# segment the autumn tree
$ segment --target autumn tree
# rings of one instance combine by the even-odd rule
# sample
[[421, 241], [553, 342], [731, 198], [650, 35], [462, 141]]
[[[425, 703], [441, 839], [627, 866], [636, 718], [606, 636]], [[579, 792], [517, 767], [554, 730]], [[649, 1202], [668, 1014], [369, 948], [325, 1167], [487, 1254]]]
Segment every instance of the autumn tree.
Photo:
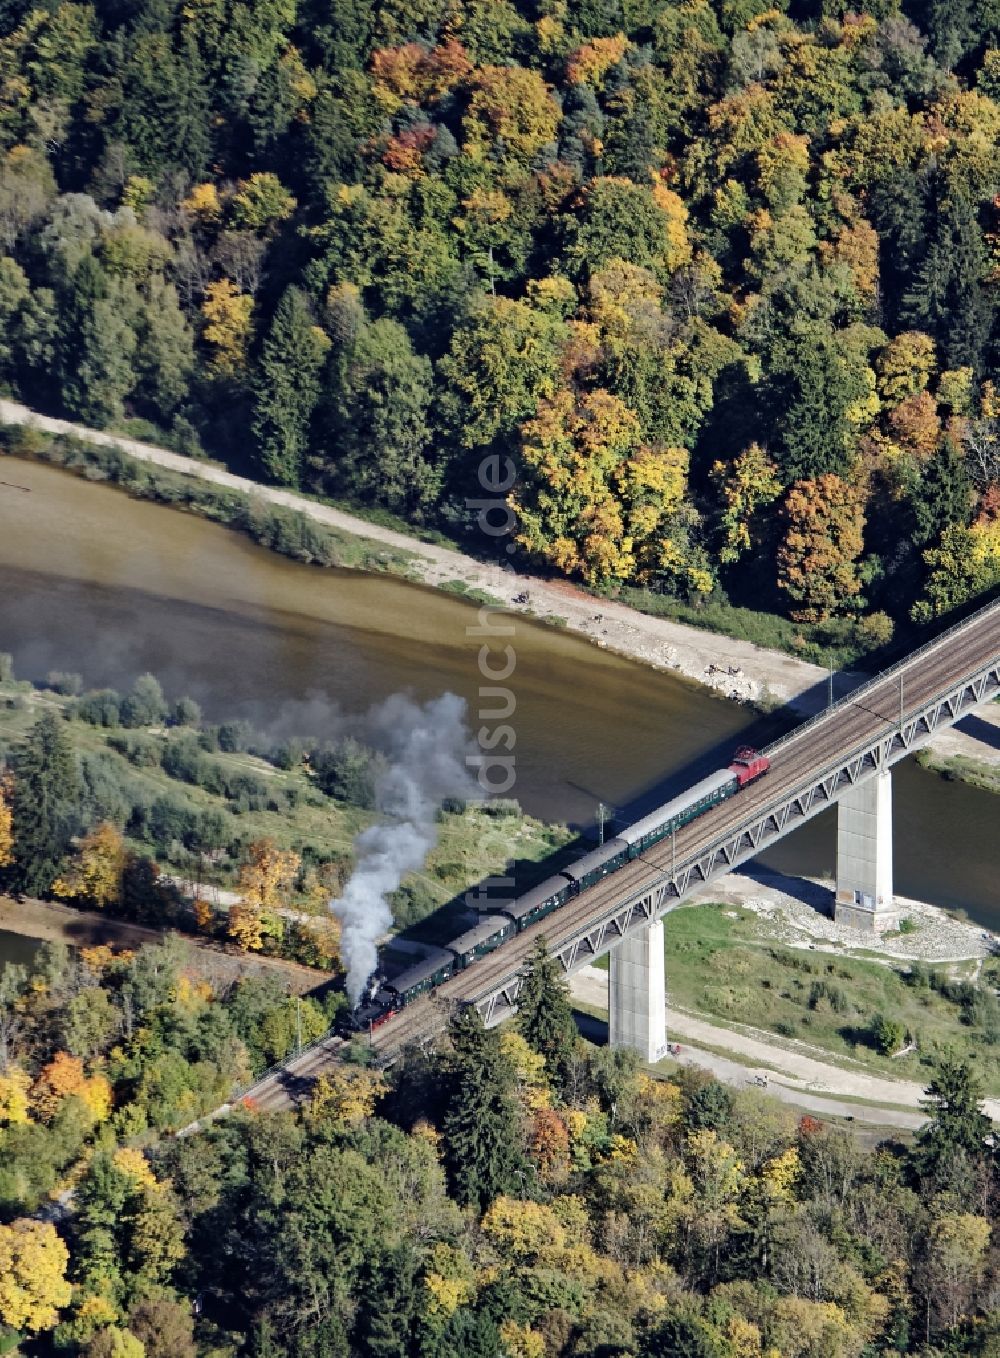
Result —
[[242, 291], [228, 277], [207, 283], [201, 310], [203, 319], [202, 337], [210, 349], [210, 369], [220, 377], [234, 378], [242, 374], [246, 366], [248, 348], [253, 334], [252, 318], [254, 303], [252, 295]]
[[253, 173], [246, 181], [241, 181], [231, 201], [230, 210], [237, 226], [263, 232], [276, 226], [291, 216], [296, 206], [296, 200], [283, 186], [277, 176], [269, 172]]
[[263, 839], [250, 843], [240, 870], [237, 886], [242, 899], [230, 907], [228, 921], [229, 936], [247, 951], [255, 951], [261, 949], [265, 935], [280, 931], [279, 909], [286, 904], [300, 867], [300, 857], [292, 851], [279, 850], [273, 840]]
[[518, 1028], [530, 1046], [544, 1058], [547, 1072], [557, 1085], [565, 1086], [578, 1037], [569, 999], [569, 994], [560, 964], [547, 950], [544, 939], [539, 939], [531, 955], [518, 997]]
[[539, 405], [537, 416], [522, 427], [522, 451], [526, 477], [509, 498], [518, 521], [518, 541], [525, 549], [589, 583], [648, 579], [662, 572], [684, 575], [683, 551], [672, 540], [669, 524], [684, 500], [689, 455], [683, 449], [644, 446], [637, 414], [611, 393], [600, 389], [577, 398], [564, 388]]
[[13, 861], [14, 836], [12, 803], [13, 797], [13, 779], [9, 773], [4, 772], [0, 777], [0, 870], [9, 867]]
[[504, 67], [487, 65], [480, 68], [471, 80], [472, 90], [463, 126], [464, 144], [467, 154], [477, 160], [485, 158], [493, 148], [501, 149], [504, 157], [525, 165], [555, 139], [559, 118], [559, 110], [542, 77], [535, 71], [516, 66]]
[[111, 1086], [103, 1075], [86, 1076], [83, 1063], [80, 1059], [60, 1050], [40, 1071], [32, 1087], [31, 1098], [33, 1110], [42, 1120], [52, 1122], [66, 1098], [76, 1097], [82, 1100], [92, 1118], [98, 1122], [105, 1120], [111, 1112]]
[[143, 1345], [143, 1358], [196, 1358], [197, 1352], [194, 1337], [194, 1322], [189, 1304], [166, 1297], [152, 1297], [139, 1300], [130, 1311], [128, 1319], [129, 1329]]
[[986, 518], [967, 528], [960, 523], [951, 524], [942, 532], [939, 544], [924, 551], [924, 561], [929, 569], [925, 584], [925, 596], [912, 607], [912, 616], [918, 621], [925, 621], [944, 614], [970, 599], [995, 587], [1000, 581], [1000, 519]]
[[968, 1213], [951, 1213], [939, 1217], [931, 1223], [916, 1272], [924, 1300], [924, 1333], [928, 1343], [932, 1333], [953, 1331], [960, 1321], [974, 1310], [977, 1291], [983, 1277], [986, 1253], [991, 1234], [990, 1222], [986, 1218]]
[[53, 1328], [58, 1318], [58, 1311], [69, 1304], [73, 1290], [65, 1277], [70, 1253], [52, 1224], [21, 1218], [8, 1225], [0, 1224], [0, 1319], [13, 1329], [35, 1333]]
[[455, 328], [448, 354], [441, 360], [440, 371], [447, 385], [444, 394], [445, 409], [460, 444], [467, 448], [487, 446], [514, 433], [521, 422], [534, 416], [539, 400], [553, 395], [557, 387], [560, 351], [568, 333], [564, 321], [524, 302], [502, 297], [478, 301], [465, 321]]
[[53, 893], [58, 896], [73, 899], [79, 898], [92, 908], [102, 909], [120, 902], [127, 855], [121, 830], [105, 820], [81, 840], [68, 871], [56, 879], [52, 886]]
[[77, 826], [80, 786], [75, 759], [59, 716], [47, 711], [37, 722], [13, 758], [14, 787], [11, 807], [14, 833], [13, 862], [5, 871], [13, 889], [35, 894], [48, 891], [56, 877]]
[[758, 444], [752, 443], [731, 462], [716, 461], [711, 468], [712, 479], [719, 488], [722, 504], [719, 519], [722, 540], [719, 556], [722, 563], [732, 564], [753, 546], [753, 532], [759, 512], [779, 496], [782, 489], [776, 466]]
[[5, 1062], [0, 1070], [0, 1129], [10, 1126], [23, 1125], [29, 1122], [29, 1092], [31, 1085], [31, 1078], [25, 1070], [18, 1066]]
[[792, 602], [791, 616], [803, 620], [821, 620], [851, 605], [860, 594], [861, 586], [857, 564], [863, 546], [864, 506], [857, 487], [833, 474], [826, 474], [813, 481], [799, 481], [792, 486], [785, 500], [784, 513], [787, 529], [778, 553], [778, 584]]

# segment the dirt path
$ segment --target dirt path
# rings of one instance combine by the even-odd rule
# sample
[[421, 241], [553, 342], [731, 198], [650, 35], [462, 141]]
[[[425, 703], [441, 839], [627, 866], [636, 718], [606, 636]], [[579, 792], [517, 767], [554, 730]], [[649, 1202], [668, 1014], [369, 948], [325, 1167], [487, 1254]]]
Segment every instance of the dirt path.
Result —
[[[47, 942], [63, 942], [76, 948], [105, 944], [131, 949], [162, 940], [165, 931], [119, 920], [94, 912], [83, 911], [55, 903], [28, 898], [22, 901], [0, 895], [0, 930]], [[188, 944], [203, 960], [205, 968], [219, 979], [231, 980], [243, 975], [267, 973], [277, 974], [293, 994], [305, 994], [329, 979], [330, 974], [283, 959], [242, 954], [204, 939], [181, 935]]]
[[[668, 1006], [667, 1030], [670, 1041], [682, 1043], [681, 1062], [706, 1068], [726, 1083], [755, 1087], [757, 1079], [767, 1077], [767, 1093], [796, 1106], [817, 1109], [817, 1100], [826, 1106], [826, 1113], [912, 1128], [925, 1121], [921, 1109], [925, 1087], [913, 1081], [888, 1079], [848, 1066], [834, 1065], [804, 1051], [777, 1045], [769, 1035], [750, 1028], [739, 1029], [723, 1027]], [[608, 973], [587, 965], [569, 978], [572, 996], [593, 1009], [608, 1010]], [[1000, 1099], [984, 1100], [984, 1109], [993, 1120], [1000, 1120]], [[862, 1101], [858, 1104], [841, 1103], [839, 1097]]]

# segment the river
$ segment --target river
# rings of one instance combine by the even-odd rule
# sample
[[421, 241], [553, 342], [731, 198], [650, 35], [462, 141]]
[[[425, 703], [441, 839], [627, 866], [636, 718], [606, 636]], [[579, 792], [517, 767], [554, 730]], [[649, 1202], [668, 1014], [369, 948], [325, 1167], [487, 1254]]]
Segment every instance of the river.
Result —
[[[305, 566], [277, 557], [225, 528], [45, 466], [5, 459], [0, 485], [0, 649], [12, 652], [18, 677], [41, 678], [51, 669], [80, 671], [88, 685], [126, 686], [145, 669], [158, 674], [171, 698], [190, 693], [214, 718], [244, 716], [273, 731], [332, 731], [335, 709], [357, 712], [401, 689], [423, 699], [449, 689], [467, 698], [475, 727], [480, 682], [475, 608], [457, 598], [392, 578]], [[770, 724], [686, 681], [609, 654], [575, 636], [517, 617], [512, 639], [517, 667], [507, 683], [516, 696], [516, 783], [513, 792], [533, 814], [577, 824], [592, 822], [599, 800], [619, 808], [644, 804], [727, 761], [742, 732], [765, 738]], [[1000, 803], [989, 794], [942, 780], [909, 761], [895, 773], [896, 888], [903, 894], [966, 910], [984, 922], [1000, 928], [995, 846]], [[776, 847], [764, 860], [783, 869], [818, 875], [833, 869], [835, 820], [829, 812]]]

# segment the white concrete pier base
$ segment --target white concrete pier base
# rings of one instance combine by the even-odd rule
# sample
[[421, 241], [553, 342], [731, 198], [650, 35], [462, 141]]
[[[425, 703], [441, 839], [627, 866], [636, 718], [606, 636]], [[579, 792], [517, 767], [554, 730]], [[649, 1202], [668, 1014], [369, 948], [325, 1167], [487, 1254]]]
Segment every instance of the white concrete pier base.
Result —
[[666, 1009], [663, 922], [659, 920], [630, 934], [609, 953], [609, 1039], [612, 1046], [630, 1048], [638, 1052], [644, 1061], [655, 1062], [666, 1053]]
[[835, 915], [836, 922], [873, 932], [896, 923], [893, 888], [892, 841], [892, 795], [890, 770], [886, 770], [843, 795], [838, 804], [838, 828]]

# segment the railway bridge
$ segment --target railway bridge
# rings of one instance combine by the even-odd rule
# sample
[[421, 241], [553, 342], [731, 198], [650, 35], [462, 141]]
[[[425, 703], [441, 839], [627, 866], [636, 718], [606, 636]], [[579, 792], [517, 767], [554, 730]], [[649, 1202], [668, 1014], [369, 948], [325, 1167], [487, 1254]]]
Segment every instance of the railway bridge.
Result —
[[[610, 1041], [637, 1049], [646, 1060], [656, 1060], [666, 1044], [663, 916], [695, 892], [756, 855], [833, 804], [838, 805], [838, 846], [835, 908], [839, 919], [874, 930], [892, 910], [891, 768], [979, 706], [1000, 696], [1000, 604], [999, 600], [983, 608], [799, 726], [767, 749], [772, 766], [768, 775], [697, 818], [441, 986], [437, 992], [407, 1007], [374, 1034], [373, 1044], [387, 1061], [404, 1046], [426, 1040], [442, 1028], [454, 1003], [474, 1003], [490, 1026], [515, 1011], [527, 956], [541, 935], [567, 973], [610, 953]], [[338, 1057], [339, 1039], [329, 1038], [304, 1051], [249, 1092], [258, 1107], [285, 1107], [306, 1092], [316, 1074]]]

